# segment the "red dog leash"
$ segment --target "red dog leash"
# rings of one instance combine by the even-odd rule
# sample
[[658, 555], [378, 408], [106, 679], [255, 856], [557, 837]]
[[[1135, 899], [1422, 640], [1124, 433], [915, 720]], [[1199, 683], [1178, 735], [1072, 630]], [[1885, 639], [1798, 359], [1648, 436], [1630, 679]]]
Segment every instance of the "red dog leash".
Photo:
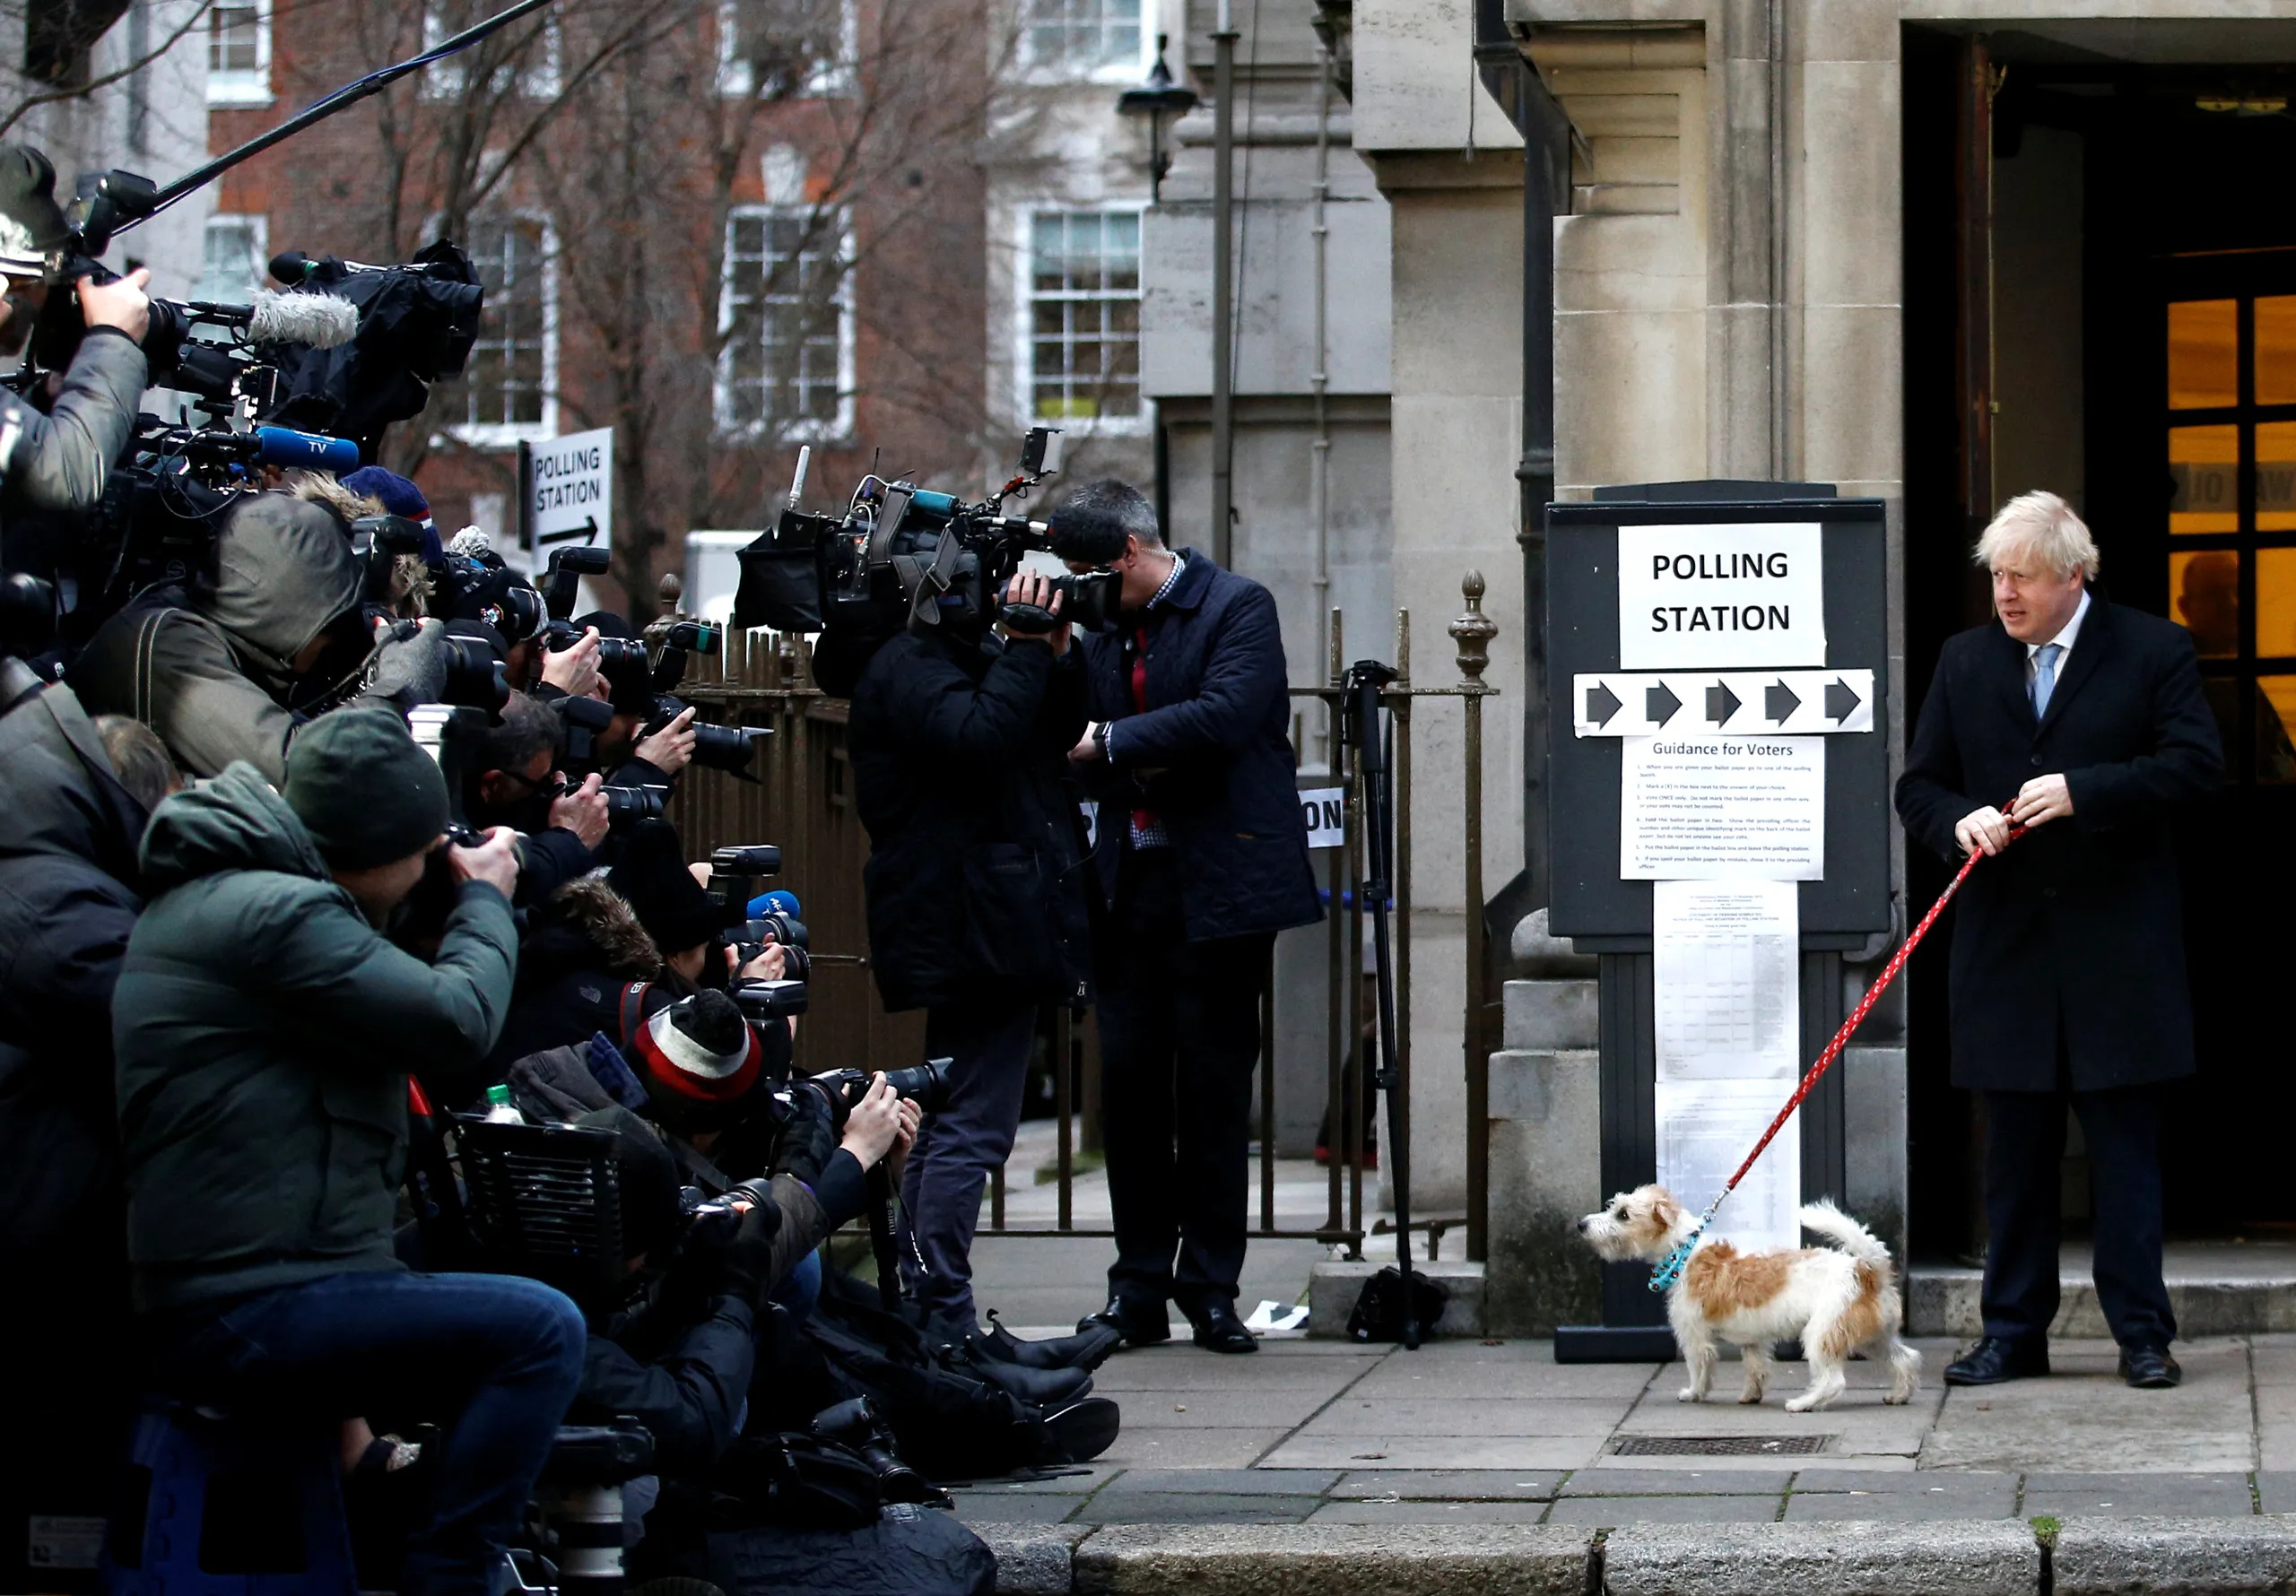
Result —
[[[1725, 1199], [1735, 1188], [1847, 1046], [1849, 1040], [1982, 858], [1988, 856], [1981, 851], [1971, 853], [1952, 880], [1887, 964], [1805, 1076], [1799, 1085], [1691, 1231], [1655, 1270], [1648, 1288], [1656, 1293], [1669, 1289], [1680, 1278], [1690, 1253]], [[2008, 840], [2013, 842], [2024, 834], [2024, 827], [2011, 825]]]

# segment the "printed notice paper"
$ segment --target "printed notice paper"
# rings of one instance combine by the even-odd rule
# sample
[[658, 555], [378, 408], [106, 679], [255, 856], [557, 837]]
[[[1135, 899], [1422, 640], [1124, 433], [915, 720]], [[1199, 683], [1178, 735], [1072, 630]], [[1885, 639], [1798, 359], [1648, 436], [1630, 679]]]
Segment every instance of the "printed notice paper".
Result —
[[[1776, 1080], [1661, 1081], [1655, 1086], [1657, 1180], [1694, 1212], [1703, 1212], [1782, 1106], [1790, 1089]], [[1801, 1187], [1798, 1109], [1719, 1210], [1709, 1235], [1745, 1248], [1794, 1247], [1802, 1245], [1797, 1217]]]
[[1661, 881], [1653, 888], [1657, 1079], [1660, 1081], [1725, 1079], [1791, 1080], [1798, 1065], [1798, 889], [1792, 881]]
[[1632, 671], [1821, 667], [1827, 664], [1820, 524], [1803, 523], [1623, 526], [1617, 529], [1620, 670]]
[[1620, 873], [1622, 880], [1815, 880], [1824, 875], [1825, 737], [1817, 735], [1759, 739], [1692, 735], [1623, 738]]

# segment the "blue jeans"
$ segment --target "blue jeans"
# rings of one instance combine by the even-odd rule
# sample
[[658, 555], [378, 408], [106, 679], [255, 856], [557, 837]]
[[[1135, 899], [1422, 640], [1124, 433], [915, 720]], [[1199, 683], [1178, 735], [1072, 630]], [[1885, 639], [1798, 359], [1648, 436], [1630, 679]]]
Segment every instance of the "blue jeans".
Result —
[[432, 1522], [409, 1548], [400, 1596], [491, 1596], [505, 1549], [578, 1383], [587, 1333], [580, 1313], [565, 1296], [538, 1282], [509, 1276], [374, 1271], [340, 1274], [260, 1294], [204, 1319], [175, 1319], [154, 1362], [162, 1390], [196, 1401], [216, 1400], [235, 1407], [283, 1409], [300, 1418], [345, 1418], [387, 1410], [436, 1418], [441, 1428]]
[[801, 1323], [809, 1317], [817, 1305], [822, 1289], [822, 1267], [820, 1252], [816, 1250], [806, 1253], [769, 1293], [770, 1300], [784, 1308], [793, 1319]]

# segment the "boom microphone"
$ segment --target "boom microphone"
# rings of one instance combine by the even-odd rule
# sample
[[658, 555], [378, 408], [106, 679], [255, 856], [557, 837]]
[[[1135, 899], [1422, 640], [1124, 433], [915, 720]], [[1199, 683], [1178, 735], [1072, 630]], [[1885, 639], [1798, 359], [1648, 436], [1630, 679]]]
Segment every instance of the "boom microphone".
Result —
[[351, 342], [359, 331], [359, 309], [348, 301], [324, 293], [258, 291], [251, 307], [217, 307], [245, 326], [249, 342], [259, 343], [290, 343], [317, 349], [335, 348]]

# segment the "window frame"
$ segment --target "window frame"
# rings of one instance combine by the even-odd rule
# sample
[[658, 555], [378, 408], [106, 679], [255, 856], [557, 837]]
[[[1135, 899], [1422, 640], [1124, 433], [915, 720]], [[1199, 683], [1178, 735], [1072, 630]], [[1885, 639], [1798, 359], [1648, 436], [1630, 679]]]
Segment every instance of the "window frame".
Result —
[[[716, 360], [712, 385], [712, 416], [718, 437], [727, 442], [765, 441], [831, 445], [850, 441], [856, 428], [857, 375], [857, 239], [850, 207], [744, 203], [728, 207], [719, 260], [720, 299], [718, 327], [722, 344]], [[726, 336], [732, 331], [736, 311], [732, 261], [736, 223], [745, 220], [811, 219], [826, 209], [835, 230], [839, 285], [832, 301], [838, 306], [838, 392], [836, 413], [831, 418], [792, 417], [775, 426], [766, 418], [742, 421], [735, 416], [732, 365], [735, 343]]]
[[[230, 227], [244, 226], [249, 235], [250, 259], [256, 269], [256, 278], [250, 288], [259, 288], [267, 275], [269, 213], [262, 212], [215, 212], [206, 217], [202, 232], [202, 260], [197, 287], [204, 295], [209, 288], [208, 267], [213, 255], [208, 242], [216, 233]], [[225, 302], [237, 302], [228, 294]]]
[[[563, 83], [563, 26], [553, 13], [545, 16], [541, 62], [517, 71], [517, 97], [530, 101], [548, 101], [559, 96]], [[426, 102], [458, 99], [466, 90], [465, 68], [460, 57], [451, 57], [424, 67], [420, 77], [419, 97]], [[432, 50], [451, 35], [439, 17], [437, 0], [424, 0], [422, 10], [422, 49]]]
[[[851, 98], [857, 93], [859, 46], [859, 0], [838, 0], [840, 7], [839, 48], [836, 60], [814, 71], [795, 100]], [[738, 33], [737, 0], [716, 0], [718, 94], [724, 99], [747, 99], [754, 91], [750, 63], [735, 57], [735, 45]]]
[[[1138, 386], [1138, 410], [1131, 416], [1098, 415], [1091, 418], [1043, 418], [1036, 413], [1033, 310], [1039, 299], [1033, 286], [1034, 234], [1035, 221], [1040, 215], [1131, 215], [1140, 219], [1144, 261], [1141, 282], [1133, 298], [1144, 309], [1144, 219], [1148, 200], [1105, 200], [1094, 205], [1041, 201], [1024, 203], [1017, 208], [1014, 227], [1015, 244], [1013, 406], [1018, 426], [1024, 429], [1057, 422], [1072, 436], [1144, 437], [1152, 430], [1151, 407], [1144, 383]], [[1135, 334], [1135, 350], [1144, 347], [1144, 339]]]
[[[474, 451], [505, 451], [524, 444], [547, 442], [558, 437], [560, 425], [559, 377], [561, 328], [559, 299], [560, 240], [553, 219], [547, 211], [522, 206], [480, 212], [468, 220], [473, 223], [501, 219], [537, 224], [541, 230], [543, 320], [542, 415], [536, 422], [474, 422], [459, 419], [448, 421], [438, 429]], [[468, 366], [463, 377], [455, 380], [457, 394], [468, 395]], [[435, 217], [426, 230], [426, 236], [435, 239], [439, 231]], [[467, 250], [471, 240], [459, 240]]]
[[1023, 81], [1039, 84], [1088, 83], [1131, 86], [1144, 79], [1156, 62], [1156, 9], [1152, 0], [1099, 0], [1104, 8], [1110, 4], [1137, 4], [1138, 11], [1139, 48], [1134, 57], [1083, 68], [1073, 64], [1067, 57], [1039, 57], [1034, 48], [1034, 12], [1040, 0], [1017, 0], [1017, 60]]
[[257, 65], [251, 69], [216, 69], [212, 65], [214, 37], [213, 25], [218, 13], [212, 10], [203, 37], [210, 63], [205, 83], [205, 103], [211, 108], [261, 108], [272, 105], [275, 97], [271, 85], [273, 29], [273, 0], [238, 0], [255, 12]]

